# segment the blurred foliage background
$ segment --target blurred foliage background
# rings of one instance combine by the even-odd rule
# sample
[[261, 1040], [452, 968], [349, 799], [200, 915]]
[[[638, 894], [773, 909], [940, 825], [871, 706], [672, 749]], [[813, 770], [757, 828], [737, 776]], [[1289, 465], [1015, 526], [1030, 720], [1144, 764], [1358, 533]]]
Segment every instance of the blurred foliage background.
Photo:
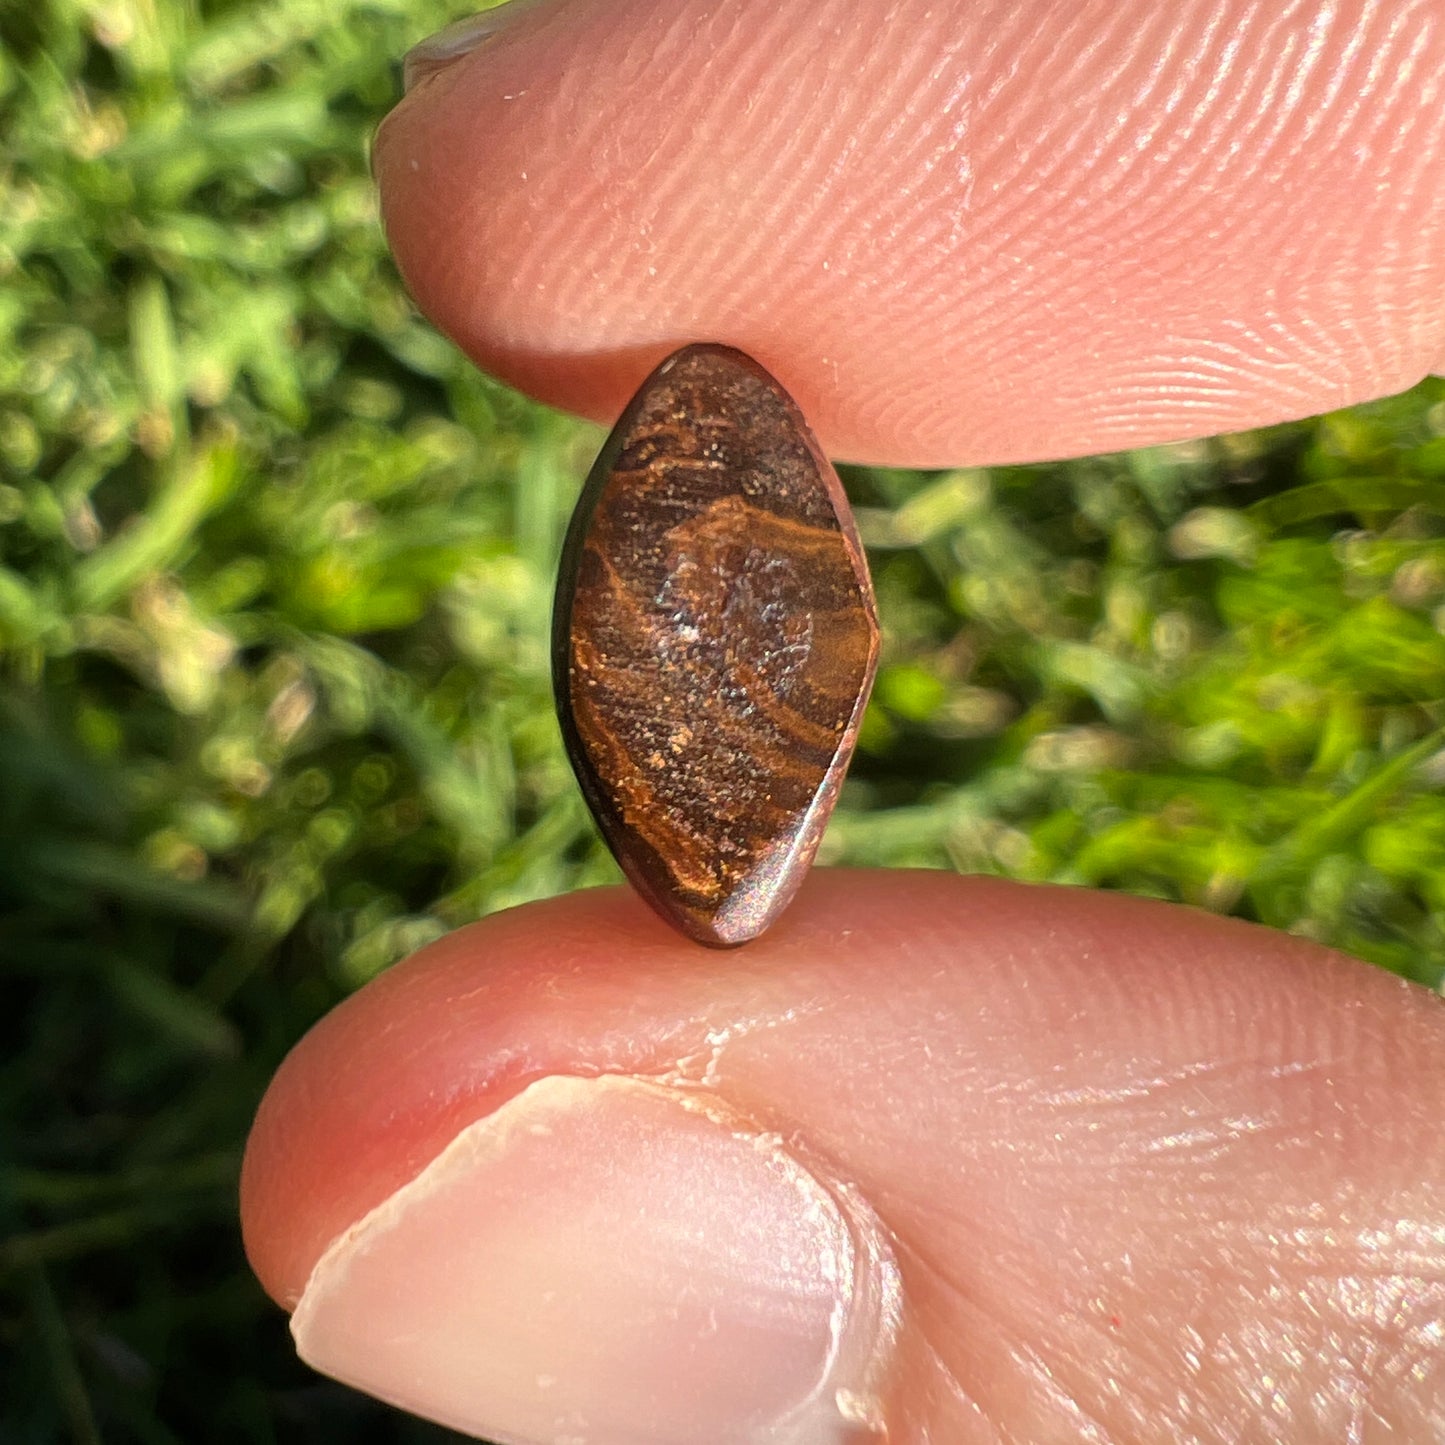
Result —
[[[332, 1003], [408, 951], [481, 913], [615, 877], [572, 787], [550, 708], [546, 629], [560, 534], [599, 433], [521, 400], [475, 372], [411, 310], [385, 254], [366, 165], [370, 130], [394, 96], [404, 47], [456, 13], [434, 0], [11, 0], [0, 9], [0, 1408], [4, 1442], [422, 1441], [448, 1438], [314, 1377], [292, 1360], [283, 1322], [243, 1268], [233, 1188], [253, 1106], [287, 1047]], [[847, 472], [876, 572], [887, 650], [854, 775], [824, 849], [827, 862], [980, 871], [1117, 888], [1185, 901], [1311, 935], [1438, 987], [1445, 969], [1445, 385], [1268, 432], [1052, 466], [923, 474]]]

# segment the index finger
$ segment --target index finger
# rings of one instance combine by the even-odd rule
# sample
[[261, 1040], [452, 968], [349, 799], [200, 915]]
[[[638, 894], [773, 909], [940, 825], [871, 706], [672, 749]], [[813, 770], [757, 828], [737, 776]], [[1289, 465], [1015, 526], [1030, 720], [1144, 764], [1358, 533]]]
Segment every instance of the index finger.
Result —
[[449, 64], [421, 55], [421, 80], [384, 125], [374, 153], [390, 239], [418, 304], [486, 368], [546, 401], [608, 420], [653, 363], [683, 342], [714, 339], [750, 351], [793, 390], [828, 450], [852, 460], [914, 466], [1019, 461], [1140, 445], [1275, 422], [1401, 390], [1445, 358], [1445, 14], [1438, 0], [1116, 0], [1062, 7], [1047, 0], [895, 0], [883, 14], [853, 1], [701, 0], [513, 0], [481, 45]]

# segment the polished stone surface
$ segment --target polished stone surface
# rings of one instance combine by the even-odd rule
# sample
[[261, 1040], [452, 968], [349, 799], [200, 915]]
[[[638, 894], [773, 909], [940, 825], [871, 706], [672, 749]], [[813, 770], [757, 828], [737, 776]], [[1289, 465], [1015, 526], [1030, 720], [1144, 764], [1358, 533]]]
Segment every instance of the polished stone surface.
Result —
[[625, 410], [585, 484], [564, 552], [554, 623], [554, 678], [560, 719], [572, 763], [599, 828], [631, 882], [663, 916], [696, 941], [715, 946], [740, 945], [764, 931], [789, 902], [810, 865], [846, 770], [877, 663], [878, 629], [867, 567], [840, 483], [789, 395], [760, 366], [738, 351], [706, 344], [687, 348], [660, 365]]

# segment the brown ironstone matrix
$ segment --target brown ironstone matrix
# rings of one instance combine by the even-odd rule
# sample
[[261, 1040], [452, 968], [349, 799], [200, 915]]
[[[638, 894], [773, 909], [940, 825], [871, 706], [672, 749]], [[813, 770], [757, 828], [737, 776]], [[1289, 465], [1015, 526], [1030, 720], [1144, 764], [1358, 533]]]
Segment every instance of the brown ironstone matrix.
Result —
[[732, 947], [762, 934], [791, 900], [809, 867], [843, 779], [877, 665], [878, 627], [867, 566], [840, 482], [791, 398], [763, 368], [738, 350], [697, 344], [672, 355], [647, 379], [620, 418], [587, 480], [565, 544], [554, 620], [553, 663], [558, 712], [572, 765], [602, 834], [630, 881], [663, 917], [701, 944]]

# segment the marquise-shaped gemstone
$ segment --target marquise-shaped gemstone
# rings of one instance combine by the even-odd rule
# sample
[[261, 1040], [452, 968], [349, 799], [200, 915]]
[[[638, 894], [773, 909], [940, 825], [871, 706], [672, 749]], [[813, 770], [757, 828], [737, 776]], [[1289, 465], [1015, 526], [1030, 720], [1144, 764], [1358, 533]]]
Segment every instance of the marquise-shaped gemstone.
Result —
[[632, 883], [665, 918], [700, 943], [729, 947], [755, 938], [786, 908], [812, 861], [851, 755], [876, 665], [879, 633], [867, 567], [842, 487], [791, 398], [759, 364], [732, 348], [698, 344], [674, 354], [651, 375], [623, 413], [587, 480], [565, 546], [554, 623], [554, 677], [559, 715], [573, 766], [603, 836]]

